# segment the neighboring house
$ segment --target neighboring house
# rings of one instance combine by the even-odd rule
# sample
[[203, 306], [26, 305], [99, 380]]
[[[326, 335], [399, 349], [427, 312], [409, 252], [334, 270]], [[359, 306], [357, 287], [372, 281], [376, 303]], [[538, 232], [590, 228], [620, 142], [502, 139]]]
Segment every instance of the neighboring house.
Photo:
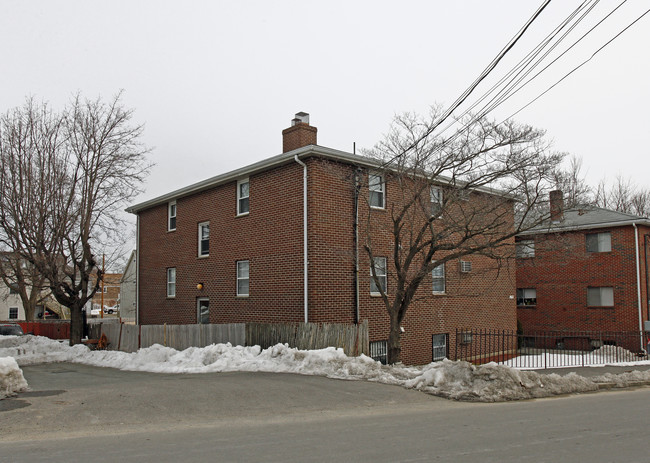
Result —
[[565, 210], [561, 191], [551, 192], [551, 221], [517, 236], [517, 292], [518, 320], [524, 331], [569, 330], [641, 331], [650, 314], [648, 263], [650, 252], [650, 219], [614, 211], [592, 207]]
[[120, 316], [122, 320], [136, 321], [136, 251], [134, 250], [131, 254], [123, 272], [120, 282], [120, 299], [119, 303], [120, 309]]
[[[389, 319], [383, 301], [373, 290], [368, 257], [355, 239], [355, 175], [363, 175], [372, 192], [372, 207], [359, 207], [359, 223], [374, 222], [377, 230], [387, 227], [390, 219], [389, 206], [400, 195], [395, 186], [372, 174], [377, 162], [367, 158], [316, 145], [317, 128], [309, 125], [308, 114], [299, 113], [290, 128], [283, 130], [283, 153], [243, 168], [217, 176], [131, 207], [126, 210], [137, 215], [138, 230], [137, 249], [138, 286], [137, 315], [139, 324], [170, 324], [260, 322], [278, 323], [301, 322], [354, 323], [368, 319], [371, 348], [381, 348], [388, 336]], [[432, 344], [455, 336], [455, 329], [477, 328], [514, 330], [516, 326], [515, 286], [507, 269], [495, 270], [490, 259], [478, 255], [464, 258], [462, 262], [451, 262], [434, 272], [421, 286], [403, 324], [402, 359], [407, 364], [424, 364], [434, 360]], [[376, 263], [377, 268], [391, 264], [391, 239], [387, 235], [374, 237], [375, 254], [385, 252]], [[378, 273], [389, 294], [395, 282]], [[359, 273], [355, 271], [355, 256], [357, 252]]]
[[[6, 286], [0, 279], [0, 321], [25, 320], [25, 311], [20, 297], [18, 291]], [[50, 295], [41, 303], [36, 306], [34, 317], [35, 320], [44, 319], [50, 319], [69, 318], [68, 313], [68, 309], [64, 307], [54, 300], [54, 298]]]
[[7, 286], [0, 280], [0, 321], [25, 320], [25, 313], [20, 296], [19, 296], [18, 292]]
[[[122, 273], [104, 273], [103, 286], [101, 286], [92, 298], [92, 304], [95, 305], [101, 306], [102, 300], [102, 292], [103, 294], [103, 305], [106, 307], [113, 307], [117, 305], [120, 297], [120, 282], [122, 277]], [[92, 276], [88, 287], [91, 287], [95, 284]]]

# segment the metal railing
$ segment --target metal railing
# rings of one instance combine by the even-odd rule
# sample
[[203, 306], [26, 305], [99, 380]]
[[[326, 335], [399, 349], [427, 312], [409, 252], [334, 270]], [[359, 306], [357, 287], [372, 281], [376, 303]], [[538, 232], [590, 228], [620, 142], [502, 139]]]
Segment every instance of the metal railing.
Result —
[[611, 364], [629, 362], [648, 359], [646, 348], [648, 341], [648, 333], [631, 331], [624, 332], [602, 331], [555, 331], [518, 333], [514, 331], [492, 330], [467, 330], [456, 330], [454, 339], [450, 344], [450, 359], [455, 360], [464, 360], [476, 364], [495, 362], [522, 369], [540, 369], [562, 367]]

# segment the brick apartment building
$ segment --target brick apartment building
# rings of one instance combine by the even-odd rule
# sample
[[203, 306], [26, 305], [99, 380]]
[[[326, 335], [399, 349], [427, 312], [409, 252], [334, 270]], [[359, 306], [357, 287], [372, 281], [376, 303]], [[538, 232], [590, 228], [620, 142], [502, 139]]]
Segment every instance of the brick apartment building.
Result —
[[524, 331], [570, 330], [583, 331], [641, 331], [649, 318], [650, 306], [649, 295], [648, 258], [650, 254], [650, 219], [600, 208], [564, 209], [562, 191], [551, 192], [551, 222], [517, 236], [517, 293], [518, 319]]
[[[300, 112], [290, 128], [283, 130], [283, 153], [237, 170], [211, 178], [131, 207], [127, 211], [137, 214], [137, 319], [140, 324], [170, 324], [260, 322], [304, 322], [353, 323], [368, 319], [371, 342], [386, 341], [389, 330], [389, 319], [382, 299], [372, 292], [369, 261], [364, 252], [358, 252], [358, 274], [355, 258], [359, 244], [355, 234], [355, 224], [373, 222], [378, 233], [389, 220], [388, 207], [398, 195], [393, 185], [382, 180], [374, 184], [367, 178], [378, 167], [375, 160], [317, 145], [317, 129], [309, 124], [308, 115]], [[409, 364], [424, 364], [433, 360], [432, 335], [449, 338], [459, 328], [516, 329], [515, 283], [508, 271], [495, 269], [491, 259], [477, 255], [464, 258], [467, 262], [451, 262], [423, 283], [402, 325], [402, 360]], [[367, 205], [356, 207], [354, 175], [363, 175], [381, 201], [372, 208]], [[386, 262], [390, 267], [391, 246], [390, 235], [374, 237], [376, 254], [384, 252]], [[471, 194], [470, 200], [480, 200], [481, 194]], [[387, 293], [394, 282], [387, 279]], [[514, 238], [508, 246], [514, 249]]]

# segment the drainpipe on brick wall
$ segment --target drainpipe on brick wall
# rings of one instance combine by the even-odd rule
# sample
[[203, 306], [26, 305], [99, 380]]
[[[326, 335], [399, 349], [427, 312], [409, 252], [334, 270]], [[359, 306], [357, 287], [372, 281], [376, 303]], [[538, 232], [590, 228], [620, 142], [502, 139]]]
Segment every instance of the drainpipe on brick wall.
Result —
[[649, 254], [648, 252], [650, 241], [650, 235], [646, 234], [644, 237], [644, 252], [645, 274], [646, 292], [647, 314], [647, 320], [650, 320], [650, 281], [648, 261]]
[[294, 155], [294, 160], [303, 167], [303, 246], [304, 254], [303, 252], [304, 282], [304, 322], [308, 324], [308, 236], [307, 231], [308, 219], [307, 196], [307, 165], [298, 158], [298, 155]]
[[[639, 326], [639, 330], [642, 334], [644, 330], [642, 313], [641, 296], [641, 285], [640, 270], [639, 239], [638, 228], [636, 223], [632, 223], [635, 233], [635, 257], [636, 265], [637, 287], [638, 304]], [[641, 350], [646, 353], [644, 342], [644, 336], [645, 335], [641, 334], [641, 338], [640, 342], [641, 346]]]
[[359, 197], [360, 181], [359, 179], [360, 173], [358, 169], [355, 173], [355, 183], [354, 206], [354, 211], [355, 215], [354, 220], [354, 241], [355, 263], [355, 323], [360, 324], [360, 302], [359, 279], [359, 216], [358, 212], [359, 206]]
[[135, 312], [136, 318], [136, 325], [140, 325], [139, 314], [139, 297], [140, 277], [139, 273], [140, 267], [139, 263], [140, 257], [139, 247], [140, 231], [140, 218], [138, 213], [136, 216], [136, 257], [135, 261], [136, 267], [136, 296], [135, 294], [136, 302]]

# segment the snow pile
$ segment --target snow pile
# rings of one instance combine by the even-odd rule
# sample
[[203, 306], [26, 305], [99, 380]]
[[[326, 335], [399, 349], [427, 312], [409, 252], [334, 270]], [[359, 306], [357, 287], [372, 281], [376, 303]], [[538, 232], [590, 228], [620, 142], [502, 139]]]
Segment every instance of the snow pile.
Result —
[[229, 344], [215, 344], [202, 348], [193, 347], [180, 351], [159, 345], [141, 349], [134, 353], [111, 351], [92, 351], [82, 344], [72, 347], [47, 338], [27, 335], [19, 337], [0, 336], [0, 357], [13, 356], [18, 365], [53, 362], [69, 362], [134, 371], [143, 371], [159, 373], [199, 373], [240, 371], [293, 373], [351, 380], [366, 380], [416, 389], [427, 393], [452, 399], [489, 402], [547, 397], [552, 395], [593, 391], [603, 382], [625, 385], [642, 380], [650, 381], [650, 372], [644, 380], [631, 375], [605, 375], [596, 379], [588, 379], [573, 373], [563, 376], [553, 374], [545, 375], [530, 371], [523, 371], [492, 363], [476, 366], [466, 362], [445, 360], [421, 367], [385, 366], [366, 356], [347, 357], [341, 349], [332, 348], [304, 351], [279, 344], [269, 348], [233, 346]]
[[433, 394], [457, 400], [493, 402], [511, 400], [528, 399], [563, 394], [592, 391], [598, 390], [598, 385], [588, 379], [574, 373], [564, 376], [555, 374], [545, 375], [530, 371], [515, 370], [492, 362], [484, 365], [476, 366], [464, 361], [454, 362], [447, 360], [426, 365], [421, 374], [411, 380], [405, 382], [405, 386]]
[[650, 365], [650, 361], [646, 360], [638, 360], [638, 355], [619, 346], [604, 345], [598, 349], [590, 352], [575, 353], [563, 353], [556, 350], [533, 355], [525, 355], [513, 358], [502, 363], [503, 365], [515, 368], [535, 369], [554, 368], [561, 368], [569, 366], [599, 366], [614, 365], [619, 366]]
[[11, 357], [0, 357], [0, 399], [15, 395], [16, 392], [21, 392], [27, 389], [28, 385], [23, 376], [22, 370], [19, 367], [15, 359]]

